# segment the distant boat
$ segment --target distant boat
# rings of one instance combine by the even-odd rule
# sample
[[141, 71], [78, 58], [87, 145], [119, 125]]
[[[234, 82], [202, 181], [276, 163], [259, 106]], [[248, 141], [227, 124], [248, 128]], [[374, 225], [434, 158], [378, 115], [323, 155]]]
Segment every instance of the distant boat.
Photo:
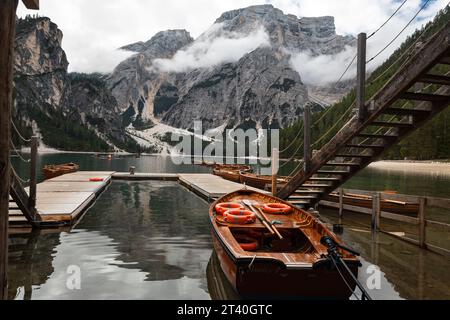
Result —
[[[400, 201], [394, 200], [385, 199], [380, 201], [381, 206], [381, 210], [392, 213], [403, 214], [417, 214], [419, 210], [419, 204], [417, 203]], [[345, 193], [343, 196], [343, 204], [348, 205], [359, 207], [368, 208], [373, 208], [373, 200], [372, 196], [360, 194], [352, 193]], [[325, 199], [323, 200], [332, 202], [339, 203], [339, 195], [337, 192], [333, 192], [323, 198]], [[387, 191], [383, 193], [391, 194], [395, 194], [395, 191]]]
[[[344, 269], [341, 265], [338, 271], [329, 258], [328, 246], [325, 245], [324, 239], [334, 242], [340, 255], [355, 277], [357, 277], [360, 262], [354, 254], [342, 249], [342, 241], [322, 223], [307, 212], [277, 198], [249, 190], [241, 190], [222, 197], [211, 205], [209, 212], [213, 243], [222, 270], [227, 278], [238, 294], [245, 297], [293, 297], [345, 299], [350, 297], [356, 286], [347, 273], [344, 281], [339, 273]], [[279, 221], [276, 227], [282, 238], [271, 233], [258, 219], [251, 219], [253, 210], [264, 212], [268, 221]], [[275, 207], [284, 208], [283, 214], [277, 214], [272, 211]], [[247, 217], [245, 224], [237, 224], [243, 217]], [[246, 208], [248, 202], [244, 200], [249, 200], [252, 207]]]
[[57, 177], [66, 174], [78, 171], [80, 166], [74, 163], [65, 163], [67, 164], [49, 165], [45, 165], [42, 170], [44, 175], [46, 179], [49, 179]]
[[[257, 188], [262, 190], [266, 190], [266, 186], [272, 184], [272, 176], [260, 175], [258, 175], [250, 173], [241, 172], [240, 175], [240, 183], [244, 183], [249, 186]], [[289, 181], [287, 177], [278, 177], [277, 180], [277, 184], [281, 185], [285, 184]]]
[[245, 165], [215, 165], [214, 169], [213, 170], [214, 175], [216, 175], [233, 182], [240, 183], [240, 172], [251, 172], [252, 170], [253, 169], [249, 166]]

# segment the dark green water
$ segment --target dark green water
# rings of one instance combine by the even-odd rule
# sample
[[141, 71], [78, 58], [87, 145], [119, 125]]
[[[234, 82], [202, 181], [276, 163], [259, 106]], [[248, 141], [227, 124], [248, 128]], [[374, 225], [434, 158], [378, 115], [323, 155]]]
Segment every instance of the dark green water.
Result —
[[[176, 183], [172, 182], [113, 182], [71, 232], [60, 233], [45, 231], [22, 235], [12, 235], [10, 239], [9, 299], [197, 299], [238, 298], [229, 285], [221, 272], [213, 252], [207, 216], [208, 204]], [[363, 266], [360, 271], [359, 279], [365, 284], [368, 276], [367, 267], [373, 264], [381, 268], [381, 290], [368, 290], [375, 299], [450, 299], [450, 260], [383, 235], [373, 239], [366, 227], [368, 218], [346, 213], [343, 237], [347, 244], [361, 251]], [[207, 167], [177, 166], [171, 163], [169, 158], [157, 157], [102, 159], [89, 155], [75, 155], [59, 154], [41, 156], [40, 163], [60, 163], [72, 161], [80, 164], [82, 170], [111, 170], [126, 171], [131, 164], [142, 172], [208, 172]], [[390, 186], [398, 182], [398, 178], [379, 172], [375, 175], [369, 170], [356, 179], [361, 184], [367, 175], [367, 186], [373, 187], [384, 181]], [[79, 270], [80, 289], [72, 288], [68, 282], [74, 267]], [[335, 213], [323, 211], [323, 220], [333, 223], [337, 220]], [[430, 183], [427, 190], [441, 190], [441, 186]], [[410, 185], [402, 185], [406, 190], [410, 190]], [[20, 172], [25, 175], [23, 167]]]

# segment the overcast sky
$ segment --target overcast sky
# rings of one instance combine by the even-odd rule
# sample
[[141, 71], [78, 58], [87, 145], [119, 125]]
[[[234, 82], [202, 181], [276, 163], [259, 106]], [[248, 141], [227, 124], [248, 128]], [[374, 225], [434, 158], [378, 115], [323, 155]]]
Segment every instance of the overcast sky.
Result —
[[[170, 29], [186, 29], [195, 38], [210, 27], [223, 12], [258, 4], [270, 3], [287, 13], [303, 17], [321, 16], [328, 15], [334, 16], [338, 33], [355, 35], [360, 32], [370, 33], [381, 25], [395, 10], [403, 0], [347, 0], [343, 1], [331, 0], [226, 0], [102, 0], [41, 0], [39, 15], [50, 17], [64, 33], [63, 48], [66, 52], [70, 63], [69, 70], [83, 72], [109, 72], [129, 54], [115, 50], [123, 45], [139, 41], [146, 41], [159, 31]], [[406, 24], [420, 7], [423, 0], [408, 0], [397, 16], [375, 37], [370, 40], [369, 47], [374, 52], [390, 41]], [[429, 20], [448, 3], [448, 0], [431, 0], [427, 7], [415, 22], [399, 40], [396, 45], [423, 23]], [[37, 13], [34, 11], [27, 11], [21, 3], [18, 10], [18, 16]]]

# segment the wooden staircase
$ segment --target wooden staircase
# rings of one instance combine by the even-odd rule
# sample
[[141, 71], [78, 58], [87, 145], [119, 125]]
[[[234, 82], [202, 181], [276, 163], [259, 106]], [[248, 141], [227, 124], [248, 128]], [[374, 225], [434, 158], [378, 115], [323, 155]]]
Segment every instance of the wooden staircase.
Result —
[[[437, 33], [421, 48], [416, 51], [404, 65], [388, 82], [366, 105], [367, 113], [365, 118], [361, 119], [356, 115], [352, 117], [342, 129], [324, 146], [311, 159], [308, 172], [301, 170], [279, 191], [278, 196], [302, 207], [311, 207], [318, 203], [322, 198], [340, 186], [372, 162], [377, 160], [382, 153], [430, 120], [450, 104], [450, 76], [433, 73], [433, 67], [439, 64], [450, 65], [450, 22]], [[416, 92], [417, 84], [433, 85], [434, 93]], [[394, 107], [398, 102], [403, 103], [403, 107]]]
[[9, 217], [10, 223], [25, 225], [37, 226], [41, 223], [41, 218], [30, 198], [28, 194], [21, 184], [19, 179], [13, 171], [11, 171], [10, 193], [9, 210]]

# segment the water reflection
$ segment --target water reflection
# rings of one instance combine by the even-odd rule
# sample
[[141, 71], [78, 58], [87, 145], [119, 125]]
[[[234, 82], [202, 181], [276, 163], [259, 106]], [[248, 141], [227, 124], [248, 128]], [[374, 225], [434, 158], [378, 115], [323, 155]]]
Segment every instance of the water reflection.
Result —
[[[209, 205], [205, 202], [176, 183], [170, 182], [113, 182], [105, 192], [71, 232], [55, 233], [44, 231], [23, 235], [12, 235], [10, 239], [9, 299], [235, 299], [239, 298], [223, 274], [216, 256], [213, 252], [207, 213]], [[374, 238], [367, 228], [367, 221], [358, 221], [359, 215], [344, 214], [344, 231], [341, 236], [348, 245], [361, 252], [363, 265], [359, 277], [364, 285], [370, 274], [366, 273], [367, 267], [376, 264], [382, 271], [381, 290], [368, 290], [375, 299], [450, 299], [449, 259], [420, 250], [416, 247], [382, 234]], [[68, 266], [77, 265], [81, 270], [81, 290], [71, 290], [66, 287]], [[338, 221], [337, 215], [331, 211], [320, 213], [330, 224]]]
[[[72, 232], [42, 236], [38, 234], [16, 236], [11, 239], [10, 265], [9, 274], [11, 282], [9, 298], [61, 299], [209, 299], [205, 275], [206, 267], [211, 254], [211, 247], [208, 222], [206, 213], [208, 204], [174, 183], [158, 182], [152, 183], [114, 182]], [[68, 277], [67, 268], [72, 265], [81, 267], [81, 290], [70, 290], [65, 286]], [[38, 277], [29, 273], [31, 269]], [[26, 247], [25, 252], [19, 245]], [[26, 297], [21, 293], [27, 291]]]

